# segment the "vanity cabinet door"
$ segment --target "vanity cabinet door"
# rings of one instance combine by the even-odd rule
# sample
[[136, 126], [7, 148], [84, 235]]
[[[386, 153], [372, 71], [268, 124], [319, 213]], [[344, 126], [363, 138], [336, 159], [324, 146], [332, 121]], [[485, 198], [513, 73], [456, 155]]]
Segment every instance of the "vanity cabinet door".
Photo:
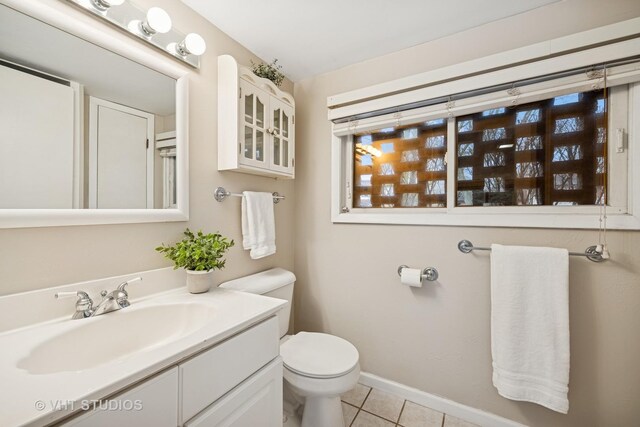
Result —
[[272, 317], [255, 326], [194, 357], [180, 365], [182, 412], [181, 422], [187, 421], [223, 396], [246, 379], [279, 356], [279, 325], [277, 317]]
[[185, 427], [257, 427], [282, 427], [283, 404], [282, 383], [282, 359], [278, 357], [251, 377], [234, 389], [227, 395], [185, 424]]
[[268, 169], [270, 160], [268, 150], [266, 149], [268, 136], [267, 132], [269, 121], [268, 115], [269, 109], [269, 95], [248, 82], [240, 80], [240, 106], [239, 135], [240, 139], [239, 144], [239, 162], [244, 165]]
[[113, 398], [108, 399], [101, 403], [96, 403], [95, 408], [89, 410], [68, 422], [60, 424], [66, 427], [127, 427], [132, 426], [175, 427], [178, 423], [178, 368], [174, 367]]

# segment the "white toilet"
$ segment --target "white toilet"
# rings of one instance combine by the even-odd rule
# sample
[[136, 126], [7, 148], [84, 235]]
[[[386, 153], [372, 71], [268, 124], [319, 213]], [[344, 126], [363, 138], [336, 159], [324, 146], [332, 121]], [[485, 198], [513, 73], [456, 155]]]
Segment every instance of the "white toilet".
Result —
[[284, 366], [284, 379], [285, 393], [290, 392], [304, 402], [302, 421], [302, 427], [329, 427], [344, 426], [340, 395], [352, 389], [357, 383], [360, 372], [358, 351], [352, 344], [341, 338], [327, 334], [319, 333], [300, 332], [292, 336], [287, 336], [293, 293], [293, 288], [296, 278], [293, 273], [280, 267], [224, 283], [219, 287], [253, 293], [286, 300], [288, 304], [277, 314], [280, 322], [280, 351]]

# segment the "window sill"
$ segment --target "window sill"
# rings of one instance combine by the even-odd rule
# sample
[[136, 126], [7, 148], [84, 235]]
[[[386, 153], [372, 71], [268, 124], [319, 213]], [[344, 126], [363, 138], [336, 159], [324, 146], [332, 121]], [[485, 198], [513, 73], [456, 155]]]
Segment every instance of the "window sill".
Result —
[[[523, 213], [515, 214], [511, 212], [495, 213], [498, 208], [492, 209], [492, 212], [470, 213], [468, 208], [456, 208], [449, 211], [445, 209], [422, 209], [418, 212], [412, 208], [404, 212], [380, 213], [373, 213], [363, 209], [355, 209], [347, 213], [333, 213], [332, 218], [332, 223], [346, 223], [408, 225], [458, 226], [505, 227], [530, 228], [599, 229], [599, 214], [590, 212], [577, 213], [576, 211], [564, 213]], [[614, 213], [608, 210], [607, 215], [607, 229], [640, 230], [640, 217], [622, 213]]]

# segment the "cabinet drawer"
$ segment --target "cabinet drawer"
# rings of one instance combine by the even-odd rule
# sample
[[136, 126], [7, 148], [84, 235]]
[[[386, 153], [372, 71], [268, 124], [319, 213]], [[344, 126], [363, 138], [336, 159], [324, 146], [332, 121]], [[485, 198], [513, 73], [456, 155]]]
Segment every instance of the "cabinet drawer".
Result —
[[282, 359], [277, 358], [234, 389], [227, 395], [184, 425], [188, 427], [282, 427], [282, 407], [283, 403], [282, 390]]
[[195, 357], [179, 366], [182, 389], [182, 412], [181, 421], [185, 422], [229, 391], [279, 355], [279, 326], [276, 316], [265, 321]]
[[165, 427], [175, 427], [178, 419], [178, 368], [175, 367], [146, 381], [139, 385], [115, 397], [111, 398], [100, 404], [96, 404], [96, 410], [89, 410], [68, 422], [61, 424], [66, 427], [111, 427], [115, 426], [124, 427], [144, 426]]

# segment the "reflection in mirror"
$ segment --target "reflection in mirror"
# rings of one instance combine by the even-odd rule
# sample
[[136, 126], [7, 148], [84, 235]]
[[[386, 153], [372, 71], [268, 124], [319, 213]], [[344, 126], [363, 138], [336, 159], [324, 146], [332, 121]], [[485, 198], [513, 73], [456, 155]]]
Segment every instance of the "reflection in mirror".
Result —
[[0, 209], [159, 209], [176, 207], [176, 81], [165, 75], [5, 6], [0, 4], [0, 85], [0, 191]]

